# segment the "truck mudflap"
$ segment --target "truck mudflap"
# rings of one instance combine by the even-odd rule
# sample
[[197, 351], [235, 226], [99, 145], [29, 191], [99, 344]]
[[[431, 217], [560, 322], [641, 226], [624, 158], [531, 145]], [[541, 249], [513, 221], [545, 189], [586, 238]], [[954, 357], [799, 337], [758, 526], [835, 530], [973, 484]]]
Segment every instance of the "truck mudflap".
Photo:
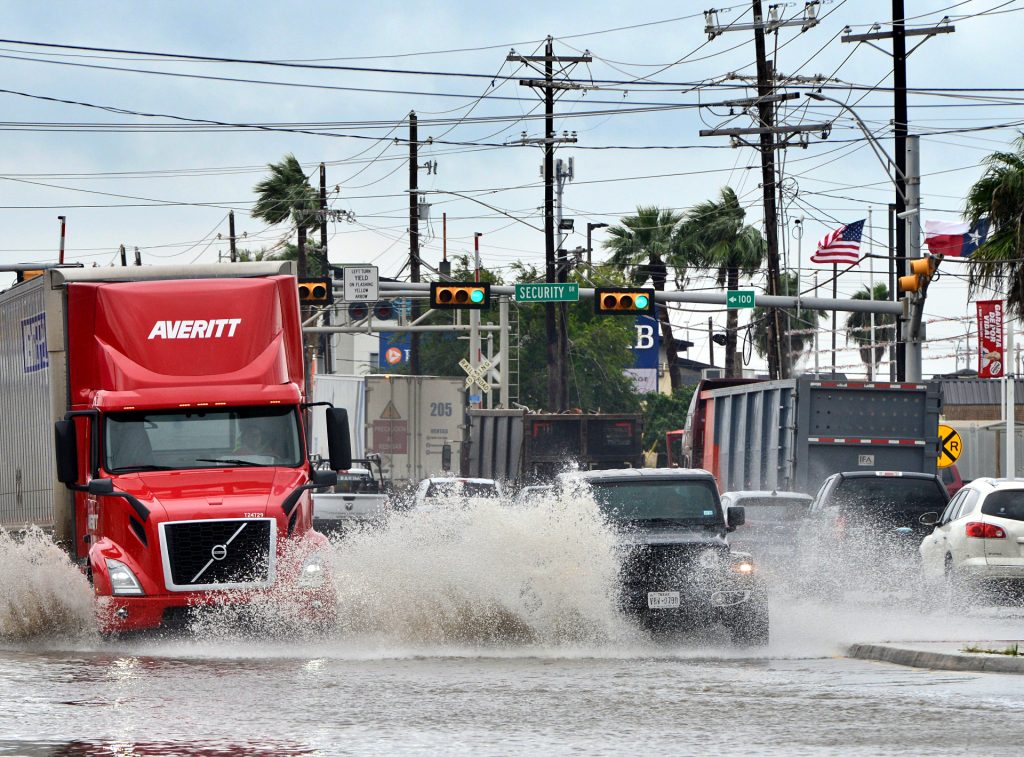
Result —
[[[90, 550], [90, 566], [96, 602], [97, 623], [100, 634], [111, 635], [151, 630], [187, 627], [191, 620], [204, 612], [226, 609], [225, 619], [244, 619], [247, 614], [267, 620], [276, 620], [279, 627], [324, 630], [332, 626], [336, 619], [336, 595], [331, 577], [328, 540], [321, 534], [309, 530], [301, 539], [278, 542], [276, 577], [272, 585], [265, 588], [168, 592], [161, 575], [152, 576], [108, 538], [97, 541]], [[128, 568], [136, 579], [140, 592], [135, 594], [114, 594], [110, 572], [111, 560]]]

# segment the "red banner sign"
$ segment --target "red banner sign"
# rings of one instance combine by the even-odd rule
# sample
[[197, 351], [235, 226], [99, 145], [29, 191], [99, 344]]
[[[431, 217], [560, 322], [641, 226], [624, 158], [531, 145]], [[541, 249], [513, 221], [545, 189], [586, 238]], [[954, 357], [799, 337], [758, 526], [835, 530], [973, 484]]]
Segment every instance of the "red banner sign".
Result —
[[979, 365], [978, 372], [979, 378], [1001, 378], [1004, 374], [1004, 331], [1003, 327], [1004, 311], [1004, 304], [1002, 300], [977, 301]]

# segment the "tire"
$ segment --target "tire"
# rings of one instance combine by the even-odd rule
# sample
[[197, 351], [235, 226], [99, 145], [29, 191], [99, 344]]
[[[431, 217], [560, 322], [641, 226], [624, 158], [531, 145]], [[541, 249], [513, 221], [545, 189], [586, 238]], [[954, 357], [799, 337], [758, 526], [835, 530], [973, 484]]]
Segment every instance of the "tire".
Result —
[[768, 607], [766, 601], [760, 600], [734, 613], [728, 625], [732, 642], [735, 646], [756, 647], [763, 647], [768, 645], [770, 638], [770, 624]]

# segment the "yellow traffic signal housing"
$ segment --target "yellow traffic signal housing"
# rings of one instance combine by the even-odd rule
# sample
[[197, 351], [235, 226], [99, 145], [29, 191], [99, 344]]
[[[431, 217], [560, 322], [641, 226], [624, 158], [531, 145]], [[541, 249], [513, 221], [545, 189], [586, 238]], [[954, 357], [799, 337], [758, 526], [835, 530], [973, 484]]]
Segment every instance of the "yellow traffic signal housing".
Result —
[[430, 289], [430, 307], [436, 309], [472, 309], [481, 310], [490, 308], [490, 282], [432, 282]]
[[302, 278], [298, 284], [298, 288], [300, 303], [316, 305], [325, 305], [333, 303], [333, 298], [332, 283], [330, 278]]
[[19, 283], [41, 276], [43, 274], [43, 270], [20, 270], [16, 272], [16, 282]]
[[900, 292], [918, 292], [926, 289], [936, 270], [940, 259], [932, 257], [910, 260], [911, 273], [899, 278], [898, 284]]
[[655, 312], [654, 289], [636, 288], [603, 287], [595, 289], [595, 313], [605, 315], [635, 315], [642, 314], [654, 316]]

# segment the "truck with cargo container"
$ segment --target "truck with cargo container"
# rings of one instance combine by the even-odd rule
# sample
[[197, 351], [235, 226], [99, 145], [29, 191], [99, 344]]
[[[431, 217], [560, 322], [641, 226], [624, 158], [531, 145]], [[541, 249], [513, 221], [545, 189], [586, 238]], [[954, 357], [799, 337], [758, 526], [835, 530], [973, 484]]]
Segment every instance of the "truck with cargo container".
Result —
[[469, 410], [470, 434], [466, 457], [462, 461], [461, 475], [494, 479], [504, 482], [511, 491], [521, 486], [551, 484], [557, 474], [572, 467], [581, 470], [617, 468], [639, 468], [643, 466], [642, 419], [639, 414], [566, 414], [532, 413], [525, 410], [474, 410]]
[[[335, 473], [312, 469], [305, 442], [304, 366], [297, 285], [288, 262], [175, 267], [53, 268], [0, 294], [0, 481], [0, 525], [10, 530], [36, 525], [48, 529], [88, 576], [97, 599], [101, 631], [111, 633], [141, 630], [182, 623], [196, 607], [220, 603], [245, 603], [258, 593], [281, 590], [310, 594], [304, 607], [333, 611], [321, 555], [326, 539], [312, 529], [311, 489], [335, 484]], [[331, 408], [326, 410], [332, 469], [351, 466], [346, 412]]]
[[773, 381], [706, 379], [696, 387], [687, 415], [685, 428], [668, 434], [669, 464], [706, 469], [714, 475], [721, 491], [754, 490], [794, 491], [814, 495], [828, 476], [841, 471], [892, 470], [935, 474], [941, 399], [935, 387], [919, 382], [896, 383], [825, 379], [805, 375], [798, 378]]
[[[462, 447], [465, 425], [465, 392], [463, 379], [447, 377], [372, 374], [363, 376], [323, 374], [314, 377], [313, 394], [315, 400], [331, 402], [334, 406], [347, 409], [352, 423], [354, 457], [359, 458], [376, 457], [387, 489], [396, 492], [412, 489], [425, 479], [445, 473], [445, 447], [457, 457]], [[312, 428], [312, 449], [321, 454], [328, 453], [326, 427], [319, 416], [314, 416]]]

